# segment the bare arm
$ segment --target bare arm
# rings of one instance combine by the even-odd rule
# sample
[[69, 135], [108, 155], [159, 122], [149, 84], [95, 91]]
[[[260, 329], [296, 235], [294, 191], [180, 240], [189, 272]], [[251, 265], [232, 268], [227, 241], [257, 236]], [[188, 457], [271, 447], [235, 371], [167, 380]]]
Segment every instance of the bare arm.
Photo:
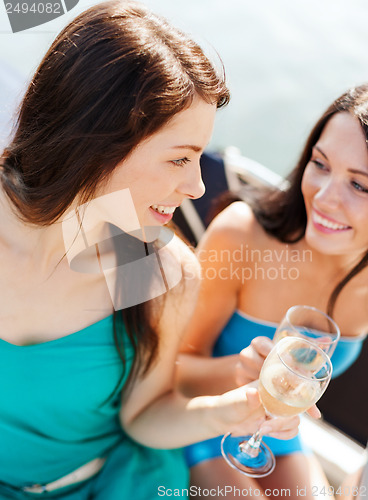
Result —
[[159, 323], [159, 353], [157, 361], [147, 374], [138, 376], [131, 389], [122, 400], [121, 421], [124, 428], [135, 440], [154, 447], [178, 447], [199, 440], [215, 436], [239, 424], [248, 432], [265, 416], [259, 402], [258, 393], [253, 389], [247, 390], [243, 388], [219, 397], [203, 397], [188, 399], [173, 390], [175, 364], [181, 338], [195, 305], [199, 281], [199, 266], [194, 256], [179, 243], [178, 251], [183, 252], [183, 266], [185, 273], [182, 283], [166, 294], [163, 308]]
[[247, 380], [242, 375], [242, 368], [246, 363], [241, 364], [239, 369], [240, 355], [227, 356], [216, 358], [211, 357], [215, 342], [226, 324], [237, 308], [238, 296], [243, 285], [241, 275], [241, 271], [244, 263], [238, 259], [242, 252], [242, 246], [252, 239], [251, 229], [254, 224], [254, 218], [249, 207], [243, 203], [235, 203], [215, 218], [198, 247], [197, 253], [202, 269], [202, 276], [198, 301], [192, 318], [186, 330], [184, 340], [181, 347], [178, 370], [178, 381], [180, 389], [184, 394], [193, 396], [201, 394], [217, 394], [235, 387], [258, 377], [258, 373], [264, 358], [257, 356], [255, 351], [250, 355], [254, 357], [251, 372]]
[[[160, 349], [157, 361], [147, 374], [138, 376], [129, 392], [122, 400], [121, 417], [122, 426], [133, 439], [147, 446], [161, 448], [174, 448], [222, 434], [228, 431], [247, 433], [252, 432], [264, 418], [264, 411], [261, 407], [257, 391], [251, 387], [241, 387], [217, 396], [204, 396], [188, 399], [174, 390], [174, 375], [176, 358], [182, 336], [195, 305], [199, 279], [198, 274], [199, 269], [193, 255], [189, 255], [186, 249], [183, 264], [187, 272], [182, 284], [167, 294], [159, 325]], [[286, 437], [294, 436], [297, 431], [298, 419], [293, 418], [281, 423], [276, 421], [271, 424], [274, 432], [279, 432]], [[194, 276], [196, 268], [198, 276]]]

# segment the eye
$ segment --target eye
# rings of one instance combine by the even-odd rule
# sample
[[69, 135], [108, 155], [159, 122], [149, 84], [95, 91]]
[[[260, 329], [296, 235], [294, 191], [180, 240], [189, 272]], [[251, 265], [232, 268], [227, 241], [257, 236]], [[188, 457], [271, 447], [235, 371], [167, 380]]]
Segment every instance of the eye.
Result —
[[355, 181], [352, 181], [351, 184], [355, 190], [356, 190], [360, 192], [368, 193], [368, 188], [367, 188], [363, 186], [359, 183]]
[[327, 168], [320, 160], [316, 159], [312, 159], [309, 161], [314, 164], [317, 169], [322, 170], [327, 170]]
[[192, 160], [188, 159], [190, 158], [185, 157], [180, 159], [175, 160], [171, 160], [171, 163], [175, 165], [176, 166], [182, 167], [183, 166]]

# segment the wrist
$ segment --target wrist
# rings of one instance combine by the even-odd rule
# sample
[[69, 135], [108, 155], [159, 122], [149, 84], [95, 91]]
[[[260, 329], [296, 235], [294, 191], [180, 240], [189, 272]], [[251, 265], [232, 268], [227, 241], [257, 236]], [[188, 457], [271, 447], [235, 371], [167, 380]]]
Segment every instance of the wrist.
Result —
[[[227, 433], [242, 420], [244, 416], [244, 410], [246, 406], [246, 396], [243, 392], [243, 389], [234, 389], [220, 395], [204, 397], [205, 399], [205, 410], [203, 414], [207, 426], [213, 437]], [[239, 390], [243, 393], [240, 395]]]
[[224, 434], [228, 429], [227, 427], [228, 423], [226, 419], [226, 414], [228, 411], [225, 407], [222, 396], [214, 396], [201, 396], [191, 399], [188, 403], [188, 408], [192, 411], [198, 411], [200, 415], [199, 422], [199, 427], [203, 429], [204, 436], [201, 439], [209, 439]]

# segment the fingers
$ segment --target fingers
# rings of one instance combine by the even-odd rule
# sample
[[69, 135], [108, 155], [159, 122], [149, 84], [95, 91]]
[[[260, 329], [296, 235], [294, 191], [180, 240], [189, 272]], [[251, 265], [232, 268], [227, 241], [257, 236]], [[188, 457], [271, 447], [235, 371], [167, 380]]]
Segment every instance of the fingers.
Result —
[[253, 380], [257, 379], [265, 358], [267, 356], [273, 345], [272, 341], [266, 337], [258, 337], [252, 340], [249, 346], [241, 351], [239, 355], [239, 361], [235, 368], [235, 379], [238, 386], [244, 385]]
[[316, 419], [322, 418], [321, 417], [321, 413], [317, 407], [318, 406], [314, 405], [306, 411], [312, 417]]
[[248, 384], [246, 388], [246, 394], [247, 402], [249, 409], [249, 411], [253, 411], [258, 408], [261, 404], [259, 394], [257, 390], [252, 384]]
[[258, 379], [260, 370], [260, 368], [255, 365], [251, 365], [248, 361], [239, 360], [235, 367], [235, 382], [238, 387], [245, 385], [254, 380]]
[[300, 422], [299, 416], [295, 416], [293, 417], [288, 417], [272, 418], [266, 421], [261, 425], [260, 430], [263, 435], [267, 435], [276, 438], [285, 440], [286, 439], [291, 439], [297, 435]]
[[299, 431], [298, 428], [294, 428], [292, 429], [278, 432], [274, 432], [269, 434], [267, 434], [271, 437], [282, 440], [288, 440], [293, 438], [296, 437]]
[[256, 383], [251, 384], [235, 389], [219, 396], [220, 404], [224, 411], [221, 411], [224, 428], [224, 432], [230, 431], [237, 435], [253, 433], [265, 419], [265, 412], [260, 400], [258, 392], [256, 388]]
[[273, 342], [270, 338], [262, 336], [258, 336], [260, 337], [255, 337], [252, 341], [250, 345], [258, 352], [258, 354], [264, 358], [267, 357], [267, 356], [274, 346]]

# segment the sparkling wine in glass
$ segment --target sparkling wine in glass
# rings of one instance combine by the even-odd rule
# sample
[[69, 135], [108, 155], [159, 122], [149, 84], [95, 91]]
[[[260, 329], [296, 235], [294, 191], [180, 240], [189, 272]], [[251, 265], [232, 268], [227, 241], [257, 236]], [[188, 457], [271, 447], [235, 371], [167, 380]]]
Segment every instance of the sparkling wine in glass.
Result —
[[[332, 366], [328, 354], [313, 342], [301, 337], [286, 336], [277, 343], [267, 357], [261, 369], [259, 381], [259, 392], [262, 403], [269, 417], [288, 417], [302, 413], [318, 401], [324, 392], [331, 378]], [[232, 436], [230, 432], [223, 437], [221, 445], [222, 454], [229, 465], [248, 476], [257, 478], [267, 476], [274, 470], [276, 460], [269, 447], [262, 442], [262, 436], [259, 430], [252, 437]]]
[[301, 337], [305, 338], [315, 343], [331, 357], [340, 338], [340, 329], [333, 319], [325, 313], [313, 307], [304, 305], [296, 305], [288, 309], [288, 310], [279, 325], [275, 333], [273, 340], [277, 342], [286, 336]]

